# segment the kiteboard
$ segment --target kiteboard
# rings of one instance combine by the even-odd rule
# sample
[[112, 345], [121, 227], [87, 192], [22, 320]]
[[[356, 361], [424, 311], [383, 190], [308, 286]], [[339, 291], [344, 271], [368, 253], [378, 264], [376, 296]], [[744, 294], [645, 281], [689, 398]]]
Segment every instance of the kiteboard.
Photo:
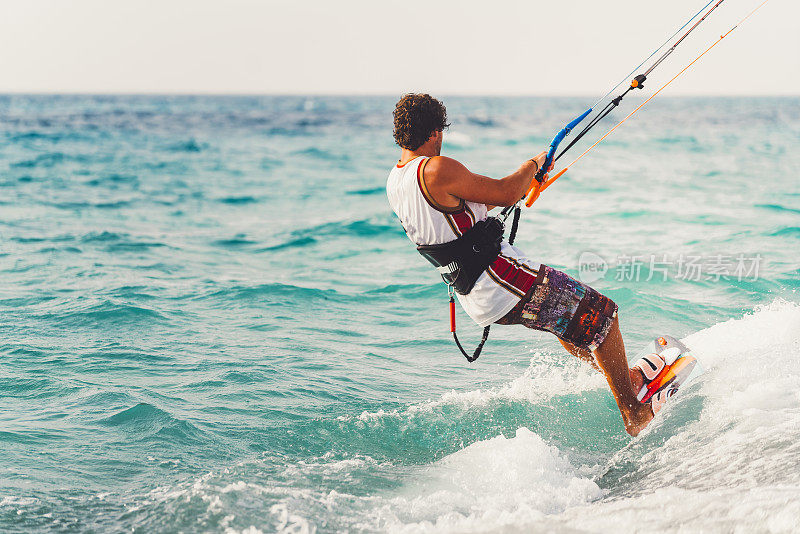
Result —
[[642, 351], [635, 360], [634, 367], [641, 370], [645, 380], [643, 386], [637, 394], [637, 399], [644, 403], [650, 402], [654, 413], [658, 413], [668, 399], [675, 395], [680, 388], [684, 388], [703, 373], [703, 368], [687, 346], [680, 341], [673, 337], [664, 335], [653, 339]]

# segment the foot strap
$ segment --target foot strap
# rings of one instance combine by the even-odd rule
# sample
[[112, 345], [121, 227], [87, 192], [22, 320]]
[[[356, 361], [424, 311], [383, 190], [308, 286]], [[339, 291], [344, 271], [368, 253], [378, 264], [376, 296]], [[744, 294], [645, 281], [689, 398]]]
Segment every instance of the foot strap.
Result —
[[637, 399], [643, 403], [650, 403], [654, 414], [658, 412], [669, 397], [675, 394], [683, 383], [688, 379], [697, 363], [696, 359], [690, 354], [687, 348], [678, 341], [668, 336], [663, 336], [655, 339], [653, 352], [646, 354], [635, 363], [633, 367], [641, 371], [644, 381], [642, 388], [637, 395]]

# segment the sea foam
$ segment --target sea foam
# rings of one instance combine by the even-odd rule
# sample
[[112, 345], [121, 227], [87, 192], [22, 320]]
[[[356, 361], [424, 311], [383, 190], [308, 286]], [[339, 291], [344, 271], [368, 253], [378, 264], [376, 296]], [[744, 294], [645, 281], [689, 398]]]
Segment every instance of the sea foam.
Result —
[[[800, 353], [800, 306], [779, 300], [736, 319], [725, 321], [684, 338], [704, 365], [707, 373], [674, 400], [645, 433], [622, 448], [596, 476], [588, 478], [568, 460], [568, 455], [526, 428], [520, 428], [513, 437], [498, 436], [472, 444], [427, 467], [425, 474], [378, 510], [385, 527], [394, 532], [520, 532], [529, 529], [559, 532], [625, 530], [630, 531], [701, 531], [705, 530], [789, 532], [795, 528], [800, 506], [794, 495], [800, 488], [800, 445], [800, 395], [795, 386], [800, 380], [796, 359]], [[689, 400], [701, 400], [702, 407], [696, 420], [686, 421], [682, 414]], [[625, 463], [629, 470], [610, 484], [602, 479], [609, 469]], [[471, 399], [474, 405], [480, 405], [485, 394], [472, 397], [466, 392], [459, 400]]]

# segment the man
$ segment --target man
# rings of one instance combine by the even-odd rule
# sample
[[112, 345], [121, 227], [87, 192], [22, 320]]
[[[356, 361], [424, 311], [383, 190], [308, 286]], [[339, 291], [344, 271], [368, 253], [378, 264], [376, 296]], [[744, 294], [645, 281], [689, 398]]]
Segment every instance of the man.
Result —
[[[545, 152], [523, 163], [516, 171], [501, 179], [494, 179], [473, 173], [456, 160], [440, 155], [444, 129], [448, 126], [445, 106], [428, 94], [406, 94], [399, 100], [394, 111], [394, 138], [402, 150], [400, 160], [390, 173], [387, 185], [387, 195], [409, 238], [417, 245], [420, 252], [433, 263], [458, 292], [459, 302], [468, 315], [481, 326], [493, 324], [516, 324], [553, 333], [570, 353], [587, 362], [604, 374], [620, 410], [626, 431], [634, 437], [651, 421], [655, 406], [638, 402], [636, 394], [647, 381], [639, 367], [628, 368], [623, 341], [618, 324], [616, 304], [593, 289], [561, 272], [529, 259], [522, 251], [504, 241], [481, 258], [463, 256], [489, 242], [479, 236], [492, 231], [486, 229], [487, 213], [495, 207], [513, 205], [525, 195], [537, 171], [545, 161]], [[472, 263], [474, 275], [459, 270], [453, 266]]]

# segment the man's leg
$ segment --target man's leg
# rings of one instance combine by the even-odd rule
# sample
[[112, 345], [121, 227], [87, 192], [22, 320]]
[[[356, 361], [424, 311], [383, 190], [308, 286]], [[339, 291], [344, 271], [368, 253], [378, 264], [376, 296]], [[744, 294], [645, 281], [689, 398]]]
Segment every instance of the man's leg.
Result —
[[[601, 373], [604, 373], [598, 365], [594, 355], [589, 350], [578, 347], [568, 342], [558, 338], [559, 341], [566, 350], [579, 359], [591, 365], [596, 370]], [[644, 379], [641, 371], [637, 368], [630, 368], [630, 377], [634, 392], [638, 392], [644, 383]]]
[[[620, 410], [626, 430], [629, 434], [637, 435], [653, 417], [651, 406], [637, 402], [635, 392], [640, 390], [643, 380], [640, 371], [628, 369], [623, 340], [616, 316], [617, 307], [614, 302], [560, 271], [541, 264], [540, 269], [544, 271], [543, 281], [527, 298], [522, 300], [511, 312], [497, 322], [501, 324], [522, 324], [529, 328], [551, 332], [557, 335], [567, 350], [580, 359], [589, 363], [605, 375]], [[578, 339], [599, 339], [597, 328], [609, 328], [600, 346], [592, 353], [560, 338], [565, 329], [559, 326], [570, 322], [579, 311], [587, 316], [591, 312], [591, 330], [579, 334]], [[598, 316], [605, 318], [602, 322], [597, 322]], [[612, 317], [611, 327], [606, 326]]]
[[649, 405], [641, 403], [636, 399], [636, 391], [641, 388], [642, 378], [638, 371], [629, 369], [625, 353], [624, 343], [616, 317], [603, 342], [594, 352], [594, 359], [606, 377], [621, 413], [626, 430], [630, 434], [635, 436], [653, 419], [653, 412]]
[[[595, 369], [608, 377], [608, 375], [600, 368], [594, 355], [588, 350], [577, 346], [563, 340], [559, 339], [564, 348], [579, 359], [589, 364]], [[644, 382], [642, 374], [638, 369], [629, 369], [630, 380], [632, 385], [632, 389], [634, 393], [640, 390]], [[612, 382], [609, 380], [610, 386]], [[615, 394], [615, 400], [617, 397]]]
[[602, 373], [602, 371], [595, 360], [594, 356], [589, 350], [578, 347], [568, 342], [558, 338], [563, 347], [569, 352], [573, 355], [591, 365], [593, 368]]

